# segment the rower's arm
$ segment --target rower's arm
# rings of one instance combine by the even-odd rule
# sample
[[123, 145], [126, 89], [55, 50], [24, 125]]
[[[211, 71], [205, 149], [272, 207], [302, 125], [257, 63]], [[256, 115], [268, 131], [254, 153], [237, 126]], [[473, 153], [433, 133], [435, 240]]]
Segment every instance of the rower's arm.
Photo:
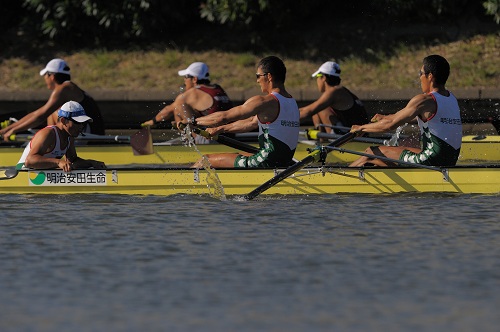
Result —
[[372, 133], [384, 132], [393, 130], [400, 126], [411, 122], [418, 116], [430, 111], [435, 110], [435, 103], [431, 97], [422, 94], [414, 97], [410, 100], [406, 107], [396, 113], [378, 118], [376, 122], [362, 125], [353, 125], [351, 131]]
[[334, 95], [333, 91], [331, 92], [324, 92], [317, 100], [310, 104], [306, 106], [299, 108], [300, 114], [300, 120], [304, 120], [306, 118], [310, 116], [312, 116], [323, 110], [327, 108], [333, 103], [335, 95]]
[[212, 128], [208, 128], [206, 129], [210, 134], [212, 136], [225, 133], [243, 133], [250, 132], [258, 128], [258, 120], [256, 115], [247, 119], [240, 120], [224, 125]]
[[215, 127], [227, 124], [235, 121], [249, 118], [259, 114], [265, 115], [267, 113], [278, 112], [279, 106], [278, 102], [270, 95], [265, 96], [255, 96], [250, 98], [243, 104], [232, 108], [226, 111], [221, 111], [197, 118], [196, 121], [198, 125], [209, 127]]
[[46, 122], [48, 117], [60, 107], [65, 102], [72, 99], [68, 99], [69, 97], [67, 89], [61, 87], [57, 87], [52, 93], [49, 98], [47, 102], [41, 107], [34, 111], [30, 113], [18, 121], [11, 125], [10, 134], [14, 134], [18, 132], [33, 128], [42, 124]]

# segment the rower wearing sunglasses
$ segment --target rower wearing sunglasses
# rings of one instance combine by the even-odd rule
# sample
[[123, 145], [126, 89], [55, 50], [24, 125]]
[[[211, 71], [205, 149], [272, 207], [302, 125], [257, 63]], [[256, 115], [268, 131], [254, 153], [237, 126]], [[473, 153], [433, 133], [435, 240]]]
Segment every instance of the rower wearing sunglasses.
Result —
[[321, 65], [319, 69], [311, 75], [316, 79], [317, 87], [321, 95], [316, 101], [300, 109], [301, 120], [311, 116], [315, 128], [321, 131], [329, 133], [343, 133], [348, 132], [351, 126], [364, 124], [369, 122], [367, 112], [361, 100], [347, 88], [341, 84], [341, 80], [340, 76], [341, 72], [340, 65], [332, 61], [327, 61]]
[[[217, 168], [229, 167], [242, 168], [261, 168], [288, 167], [293, 161], [293, 157], [297, 146], [300, 123], [297, 102], [285, 88], [286, 68], [282, 60], [275, 56], [269, 56], [260, 60], [257, 66], [256, 81], [264, 95], [258, 95], [250, 98], [243, 104], [222, 112], [213, 113], [196, 119], [196, 125], [211, 127], [206, 130], [213, 136], [222, 133], [236, 133], [250, 131], [258, 128], [259, 150], [254, 153], [228, 153], [210, 154], [206, 156], [212, 167]], [[202, 167], [204, 161], [200, 160], [192, 166], [198, 168]], [[190, 119], [183, 118], [176, 120], [184, 123]]]

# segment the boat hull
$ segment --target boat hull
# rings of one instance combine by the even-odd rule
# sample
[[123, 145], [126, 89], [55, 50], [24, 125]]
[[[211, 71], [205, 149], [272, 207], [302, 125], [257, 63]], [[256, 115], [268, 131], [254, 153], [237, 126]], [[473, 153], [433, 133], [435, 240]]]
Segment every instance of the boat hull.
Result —
[[[149, 155], [134, 155], [130, 146], [125, 144], [92, 145], [78, 146], [77, 151], [80, 157], [86, 159], [93, 159], [102, 161], [107, 165], [136, 164], [190, 164], [195, 162], [203, 155], [214, 153], [234, 152], [236, 150], [221, 144], [198, 145], [194, 147], [189, 147], [182, 145], [163, 145], [159, 143], [154, 145], [154, 153]], [[473, 139], [478, 136], [464, 136], [459, 162], [460, 164], [490, 162], [500, 162], [500, 136], [488, 136], [482, 139]], [[7, 167], [16, 165], [23, 151], [21, 147], [1, 147], [0, 152], [0, 167]], [[329, 153], [327, 163], [338, 164], [345, 164], [354, 161], [358, 156], [348, 153]], [[309, 153], [308, 148], [314, 147], [314, 142], [309, 140], [309, 144], [299, 143], [295, 155], [296, 159], [301, 160]], [[372, 144], [361, 142], [350, 142], [343, 146], [347, 150], [363, 151]]]
[[[199, 170], [187, 168], [147, 167], [117, 167], [106, 170], [84, 170], [67, 173], [58, 170], [46, 171], [21, 171], [7, 176], [0, 169], [0, 194], [117, 194], [140, 195], [208, 195], [220, 198], [228, 196], [243, 196], [276, 175], [277, 170], [271, 169], [248, 170], [223, 169], [214, 171]], [[367, 194], [409, 193], [449, 193], [472, 194], [500, 194], [500, 166], [494, 166], [459, 166], [434, 170], [406, 167], [384, 168], [367, 168], [313, 167], [302, 169], [260, 195], [317, 195], [346, 193]]]

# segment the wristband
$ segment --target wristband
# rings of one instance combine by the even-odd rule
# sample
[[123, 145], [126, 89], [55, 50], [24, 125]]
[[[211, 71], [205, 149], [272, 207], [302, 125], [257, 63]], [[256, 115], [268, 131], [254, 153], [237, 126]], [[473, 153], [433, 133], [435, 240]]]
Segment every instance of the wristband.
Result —
[[156, 120], [156, 118], [155, 116], [152, 120], [154, 125], [155, 125], [159, 122]]

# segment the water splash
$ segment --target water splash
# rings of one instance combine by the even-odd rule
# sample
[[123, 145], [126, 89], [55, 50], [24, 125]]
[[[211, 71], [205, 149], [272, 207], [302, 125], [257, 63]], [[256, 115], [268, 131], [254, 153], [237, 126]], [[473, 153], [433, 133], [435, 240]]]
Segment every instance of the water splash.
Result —
[[222, 201], [227, 200], [224, 190], [223, 186], [214, 168], [212, 168], [208, 159], [204, 154], [202, 154], [196, 145], [190, 126], [188, 124], [181, 132], [181, 138], [185, 145], [191, 147], [200, 155], [201, 159], [201, 163], [202, 167], [206, 170], [207, 174], [206, 180], [209, 191], [211, 196]]
[[398, 146], [399, 144], [399, 142], [400, 136], [404, 128], [405, 127], [409, 124], [407, 123], [405, 123], [405, 124], [398, 127], [395, 132], [391, 137], [390, 139], [386, 140], [383, 142], [385, 146]]
[[215, 170], [216, 169], [211, 168], [210, 162], [206, 156], [202, 154], [195, 148], [197, 152], [201, 155], [202, 161], [202, 167], [207, 171], [207, 175], [206, 179], [207, 183], [207, 187], [210, 192], [210, 196], [211, 196], [219, 200], [223, 201], [227, 200], [224, 190], [223, 186]]

